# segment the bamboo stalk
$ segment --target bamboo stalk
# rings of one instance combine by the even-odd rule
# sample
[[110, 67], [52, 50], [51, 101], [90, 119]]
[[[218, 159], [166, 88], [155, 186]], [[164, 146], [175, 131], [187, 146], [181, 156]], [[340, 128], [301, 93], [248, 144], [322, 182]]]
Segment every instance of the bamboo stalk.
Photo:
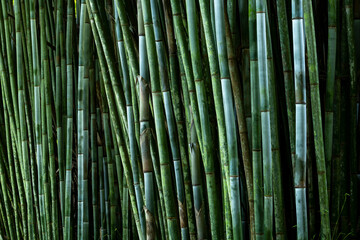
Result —
[[293, 46], [295, 93], [295, 163], [293, 167], [294, 175], [294, 181], [296, 205], [297, 233], [297, 239], [308, 239], [307, 209], [306, 198], [306, 121], [306, 98], [305, 53], [305, 38], [304, 27], [303, 4], [303, 0], [292, 0], [292, 18]]

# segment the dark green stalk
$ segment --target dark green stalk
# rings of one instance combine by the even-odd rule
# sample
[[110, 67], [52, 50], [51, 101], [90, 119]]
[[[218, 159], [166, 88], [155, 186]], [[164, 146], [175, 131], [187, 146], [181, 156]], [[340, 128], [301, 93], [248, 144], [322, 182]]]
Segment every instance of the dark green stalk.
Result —
[[128, 187], [125, 175], [124, 173], [123, 188], [123, 193], [122, 212], [122, 231], [123, 229], [122, 239], [127, 240], [128, 240], [130, 235], [129, 222], [129, 218], [128, 197], [129, 199]]
[[99, 162], [97, 144], [97, 130], [96, 107], [97, 109], [96, 102], [97, 99], [96, 94], [96, 83], [98, 82], [99, 74], [98, 63], [96, 59], [95, 59], [92, 70], [89, 74], [90, 88], [90, 132], [90, 147], [91, 151], [90, 155], [91, 161], [91, 168], [90, 172], [91, 172], [92, 205], [92, 209], [93, 223], [92, 222], [93, 229], [93, 233], [94, 239], [99, 239], [100, 234], [99, 227], [100, 220], [99, 209], [99, 179], [98, 166]]
[[[129, 63], [131, 70], [133, 79], [135, 82], [135, 79], [139, 73], [139, 63], [137, 57], [133, 40], [131, 34], [131, 32], [124, 1], [125, 0], [115, 0], [117, 10], [120, 20], [121, 26], [124, 36], [124, 40], [125, 48], [129, 59]], [[138, 86], [135, 88], [138, 89]]]
[[[98, 145], [98, 153], [99, 165], [98, 163], [99, 171], [99, 189], [100, 197], [99, 195], [100, 205], [100, 239], [105, 239], [106, 233], [106, 225], [105, 206], [105, 201], [104, 172], [104, 164], [103, 147], [100, 142], [100, 145]], [[98, 124], [98, 127], [102, 126]]]
[[[233, 53], [237, 58], [239, 63], [241, 62], [241, 73], [243, 88], [242, 87], [243, 95], [243, 100], [242, 100], [244, 108], [244, 113], [246, 118], [247, 134], [248, 139], [248, 144], [250, 148], [249, 152], [251, 148], [251, 141], [249, 141], [252, 137], [251, 116], [252, 118], [251, 111], [251, 97], [250, 74], [250, 65], [249, 38], [249, 34], [248, 1], [239, 1], [239, 9], [240, 29], [240, 40], [241, 56], [241, 61], [239, 58], [235, 52], [237, 48], [239, 43], [238, 38], [236, 31], [233, 26], [231, 29], [232, 36], [234, 49]], [[252, 234], [251, 235], [254, 239], [254, 232], [253, 227], [251, 227]]]
[[333, 137], [334, 107], [334, 88], [335, 80], [336, 58], [336, 41], [337, 29], [336, 25], [337, 11], [337, 0], [328, 0], [328, 46], [327, 69], [326, 89], [325, 96], [325, 118], [324, 135], [325, 143], [324, 141], [327, 180], [328, 194], [330, 198], [331, 176], [331, 164], [333, 149]]
[[318, 178], [319, 198], [321, 221], [321, 233], [323, 238], [328, 239], [331, 237], [329, 213], [329, 199], [327, 189], [326, 168], [323, 137], [322, 122], [320, 98], [318, 66], [316, 47], [316, 40], [312, 4], [312, 0], [306, 0], [304, 3], [304, 10], [305, 30], [306, 38], [309, 73], [311, 97], [311, 104], [313, 124], [315, 149], [317, 172]]
[[290, 148], [292, 161], [293, 167], [295, 163], [295, 95], [294, 90], [293, 69], [291, 59], [291, 53], [289, 36], [288, 21], [286, 9], [286, 5], [284, 0], [277, 0], [278, 24], [282, 62], [282, 69], [284, 78], [285, 92], [286, 100], [287, 114], [289, 129]]
[[349, 0], [345, 0], [345, 9], [346, 23], [349, 58], [350, 84], [350, 146], [350, 166], [349, 164], [351, 174], [350, 179], [350, 195], [351, 193], [350, 204], [351, 210], [350, 215], [352, 235], [354, 235], [356, 230], [357, 220], [357, 216], [358, 210], [356, 201], [358, 193], [357, 186], [358, 179], [357, 178], [357, 124], [357, 108], [356, 104], [358, 91], [358, 81], [356, 77], [356, 73], [357, 65], [355, 55], [354, 27], [353, 9], [353, 1]]

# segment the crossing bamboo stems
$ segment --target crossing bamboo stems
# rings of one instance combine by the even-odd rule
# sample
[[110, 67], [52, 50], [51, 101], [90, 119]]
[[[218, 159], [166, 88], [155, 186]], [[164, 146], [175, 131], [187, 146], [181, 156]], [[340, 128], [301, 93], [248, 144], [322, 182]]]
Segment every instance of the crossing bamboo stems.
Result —
[[[110, 113], [110, 117], [114, 127], [113, 131], [114, 131], [118, 145], [123, 167], [126, 180], [129, 192], [132, 212], [133, 210], [137, 230], [140, 239], [142, 239], [142, 233], [138, 216], [138, 210], [136, 204], [135, 191], [134, 193], [133, 181], [130, 166], [128, 149], [127, 148], [121, 132], [125, 131], [121, 129], [121, 123], [115, 105], [115, 101], [111, 87], [111, 83], [106, 71], [105, 72], [106, 62], [104, 54], [101, 50], [101, 44], [95, 24], [94, 19], [91, 19], [91, 26], [95, 41], [100, 64], [101, 70], [103, 74], [103, 82], [105, 90], [107, 100], [109, 105]], [[92, 11], [92, 15], [98, 14], [97, 7], [93, 1], [88, 1], [90, 4], [88, 11]]]
[[233, 44], [230, 32], [230, 27], [225, 14], [225, 21], [226, 39], [229, 69], [230, 73], [231, 80], [232, 90], [234, 97], [235, 106], [238, 125], [238, 129], [240, 138], [242, 158], [244, 169], [246, 181], [247, 194], [249, 205], [250, 233], [252, 238], [254, 238], [254, 217], [253, 180], [252, 164], [250, 160], [251, 158], [250, 146], [248, 137], [250, 136], [247, 127], [251, 127], [251, 119], [246, 118], [246, 109], [244, 101], [243, 92], [240, 82], [240, 75], [238, 67], [236, 58], [234, 55], [235, 50]]
[[[184, 116], [181, 100], [180, 78], [179, 63], [175, 39], [170, 6], [168, 0], [164, 0], [163, 3], [164, 9], [165, 27], [168, 47], [169, 55], [168, 59], [169, 63], [170, 74], [169, 78], [172, 103], [174, 111], [178, 137], [178, 141], [180, 145], [180, 151], [183, 176], [184, 180], [187, 214], [188, 223], [190, 238], [195, 237], [196, 232], [195, 225], [195, 219], [193, 207], [191, 203], [192, 194], [191, 189], [191, 180], [189, 164], [189, 160], [187, 148], [187, 143], [185, 139], [186, 136], [187, 122], [186, 116]], [[188, 97], [183, 96], [185, 108], [185, 112], [189, 110], [185, 102], [189, 101]]]
[[165, 114], [163, 109], [164, 105], [162, 98], [160, 81], [159, 80], [159, 64], [157, 59], [154, 30], [151, 15], [150, 0], [141, 0], [142, 5], [144, 24], [145, 31], [146, 47], [148, 58], [150, 74], [151, 90], [152, 100], [154, 113], [155, 127], [160, 162], [162, 187], [163, 187], [168, 229], [174, 235], [174, 239], [179, 239], [180, 233], [178, 225], [178, 221], [175, 210], [176, 204], [174, 197], [172, 193], [170, 171], [169, 154], [166, 141], [165, 122]]

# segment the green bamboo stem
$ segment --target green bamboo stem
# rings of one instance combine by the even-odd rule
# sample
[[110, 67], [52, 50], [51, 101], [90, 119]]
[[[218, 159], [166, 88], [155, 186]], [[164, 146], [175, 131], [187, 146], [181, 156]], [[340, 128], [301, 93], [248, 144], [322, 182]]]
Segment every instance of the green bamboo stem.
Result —
[[125, 175], [124, 174], [123, 189], [123, 198], [122, 215], [123, 233], [122, 237], [123, 237], [124, 240], [128, 240], [129, 238], [130, 233], [129, 232], [129, 225], [128, 212], [129, 214], [128, 207], [128, 189], [125, 177]]
[[84, 189], [84, 217], [83, 221], [84, 229], [84, 238], [88, 239], [90, 234], [89, 223], [89, 205], [90, 207], [89, 198], [89, 166], [90, 150], [89, 146], [90, 140], [90, 135], [89, 131], [90, 127], [89, 125], [90, 121], [89, 117], [90, 115], [90, 74], [93, 74], [93, 65], [92, 67], [93, 59], [93, 52], [92, 45], [93, 45], [91, 33], [91, 29], [89, 17], [87, 17], [85, 24], [84, 35], [86, 39], [84, 46], [84, 58], [85, 56], [84, 65], [84, 82], [83, 103], [84, 107], [83, 114], [83, 127], [84, 147], [83, 151], [84, 165], [83, 164], [84, 171], [83, 180], [82, 178]]
[[[107, 226], [108, 230], [107, 233], [108, 239], [116, 239], [115, 231], [116, 225], [116, 210], [115, 193], [116, 189], [114, 184], [115, 178], [115, 167], [111, 144], [112, 142], [111, 136], [111, 132], [109, 118], [108, 107], [105, 101], [106, 101], [105, 96], [103, 96], [103, 115], [102, 113], [103, 121], [103, 125], [105, 142], [106, 158], [105, 164], [106, 168], [105, 172], [107, 176], [105, 180], [104, 179], [105, 184], [105, 202], [108, 196], [109, 204], [109, 214], [107, 220]], [[106, 193], [107, 188], [109, 193]]]
[[[44, 205], [45, 210], [45, 214], [44, 218], [46, 223], [46, 229], [45, 233], [47, 239], [51, 239], [52, 235], [51, 218], [51, 212], [50, 207], [51, 207], [49, 179], [49, 158], [47, 130], [46, 119], [46, 112], [45, 89], [45, 83], [44, 79], [49, 77], [49, 72], [48, 65], [44, 63], [44, 77], [41, 82], [41, 99], [45, 99], [41, 103], [41, 115], [42, 147], [42, 152], [43, 160], [42, 171], [44, 175], [43, 177], [44, 193], [45, 204]], [[43, 31], [43, 35], [41, 39], [41, 48], [44, 49], [45, 47], [45, 37]], [[41, 51], [44, 53], [41, 58], [48, 64], [48, 60], [46, 55], [46, 51]], [[44, 19], [40, 20], [43, 21]]]
[[241, 222], [240, 193], [240, 188], [238, 162], [239, 161], [238, 156], [237, 141], [235, 121], [234, 105], [232, 95], [231, 77], [228, 62], [226, 45], [225, 26], [224, 5], [221, 1], [215, 0], [214, 5], [215, 17], [217, 20], [215, 23], [216, 34], [218, 54], [218, 58], [220, 70], [221, 85], [222, 89], [226, 132], [226, 136], [228, 148], [229, 174], [229, 187], [230, 191], [229, 195], [232, 219], [233, 237], [236, 239], [241, 239], [243, 238]]
[[249, 37], [250, 59], [250, 80], [251, 92], [252, 130], [252, 151], [253, 171], [254, 203], [254, 223], [255, 239], [263, 239], [264, 235], [264, 204], [263, 187], [262, 164], [261, 158], [262, 154], [261, 150], [261, 125], [260, 100], [258, 66], [257, 40], [256, 29], [256, 0], [251, 0], [249, 3]]
[[258, 63], [259, 79], [260, 103], [262, 139], [263, 172], [264, 186], [264, 239], [272, 237], [273, 225], [273, 198], [272, 191], [273, 193], [272, 160], [272, 154], [271, 150], [272, 144], [270, 123], [271, 125], [269, 94], [270, 96], [269, 77], [268, 55], [267, 46], [266, 12], [267, 11], [265, 2], [256, 1], [257, 34]]
[[81, 4], [79, 39], [79, 48], [78, 71], [78, 86], [77, 93], [78, 91], [77, 108], [77, 129], [78, 155], [77, 159], [78, 173], [78, 207], [77, 224], [78, 222], [77, 235], [78, 239], [82, 239], [87, 235], [84, 225], [84, 218], [86, 209], [84, 208], [85, 202], [85, 198], [87, 198], [84, 179], [87, 174], [85, 165], [87, 161], [86, 156], [87, 145], [85, 133], [85, 129], [87, 125], [86, 121], [88, 118], [85, 113], [85, 107], [86, 109], [85, 101], [87, 94], [85, 85], [88, 85], [88, 69], [86, 65], [87, 59], [85, 59], [86, 50], [88, 51], [86, 46], [89, 30], [88, 25], [89, 17], [87, 11], [87, 6], [85, 0], [81, 0]]
[[66, 160], [65, 167], [65, 200], [64, 207], [65, 209], [63, 223], [64, 228], [63, 233], [63, 239], [68, 240], [71, 238], [71, 221], [70, 217], [71, 211], [71, 189], [72, 185], [71, 181], [72, 177], [72, 171], [73, 137], [73, 104], [74, 100], [73, 91], [73, 70], [75, 69], [73, 66], [73, 38], [74, 10], [74, 4], [72, 1], [68, 1], [67, 8], [67, 14], [66, 37], [66, 64], [67, 68], [66, 83], [66, 97], [67, 101], [66, 108], [66, 151], [65, 156]]
[[311, 99], [311, 104], [313, 124], [315, 149], [317, 172], [318, 177], [319, 197], [321, 221], [321, 233], [323, 237], [329, 239], [331, 235], [329, 213], [329, 203], [326, 173], [326, 167], [322, 127], [319, 83], [319, 79], [317, 63], [316, 40], [312, 4], [312, 0], [306, 0], [304, 3], [304, 11], [305, 29], [308, 57], [309, 77], [310, 81]]
[[146, 239], [155, 239], [156, 235], [155, 216], [155, 207], [154, 203], [155, 199], [154, 190], [153, 161], [152, 163], [150, 144], [151, 137], [150, 114], [149, 96], [150, 92], [149, 81], [149, 73], [147, 57], [145, 34], [142, 9], [140, 1], [138, 14], [139, 22], [138, 32], [139, 36], [139, 59], [140, 75], [138, 80], [140, 88], [139, 90], [140, 104], [140, 144], [144, 178], [145, 190], [145, 202], [146, 210], [145, 208], [146, 226]]
[[63, 135], [62, 124], [63, 116], [62, 109], [63, 111], [62, 102], [62, 92], [66, 89], [62, 89], [63, 81], [66, 81], [66, 79], [63, 75], [64, 73], [62, 61], [65, 53], [64, 48], [65, 41], [64, 36], [64, 29], [62, 20], [64, 8], [64, 1], [57, 1], [56, 10], [56, 55], [55, 59], [56, 75], [56, 84], [55, 105], [56, 117], [57, 139], [58, 159], [59, 163], [60, 195], [60, 209], [62, 222], [64, 222], [64, 217], [65, 185], [65, 166], [63, 146]]
[[192, 124], [191, 133], [191, 175], [192, 179], [193, 191], [194, 206], [196, 219], [197, 235], [197, 239], [206, 239], [208, 234], [206, 232], [206, 227], [205, 212], [204, 210], [205, 206], [204, 199], [202, 194], [202, 190], [203, 186], [202, 187], [201, 167], [200, 169], [201, 159], [200, 150], [198, 145], [197, 140], [196, 132], [194, 124]]
[[276, 239], [286, 239], [286, 226], [284, 210], [284, 203], [282, 187], [283, 186], [282, 177], [281, 167], [280, 150], [279, 139], [278, 114], [278, 106], [276, 97], [277, 93], [275, 75], [275, 68], [273, 59], [272, 44], [270, 29], [269, 15], [267, 13], [267, 33], [266, 35], [268, 47], [267, 45], [268, 56], [267, 59], [269, 71], [269, 92], [270, 114], [270, 120], [272, 124], [271, 131], [272, 146], [271, 147], [273, 164], [272, 166], [274, 205], [275, 223]]
[[304, 23], [303, 4], [303, 0], [292, 0], [292, 18], [293, 46], [294, 68], [295, 94], [295, 163], [293, 166], [296, 208], [297, 230], [297, 239], [308, 239], [307, 207], [306, 200], [306, 131], [306, 92], [305, 59], [305, 42]]

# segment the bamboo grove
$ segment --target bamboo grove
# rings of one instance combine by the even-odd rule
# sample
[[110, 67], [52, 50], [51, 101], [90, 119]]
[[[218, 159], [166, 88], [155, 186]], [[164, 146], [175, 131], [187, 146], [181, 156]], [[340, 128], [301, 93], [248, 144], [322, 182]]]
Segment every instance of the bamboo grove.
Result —
[[68, 240], [73, 239], [172, 239], [261, 239], [360, 239], [359, 191], [360, 155], [359, 94], [360, 66], [360, 0], [81, 0], [0, 0], [0, 239]]

